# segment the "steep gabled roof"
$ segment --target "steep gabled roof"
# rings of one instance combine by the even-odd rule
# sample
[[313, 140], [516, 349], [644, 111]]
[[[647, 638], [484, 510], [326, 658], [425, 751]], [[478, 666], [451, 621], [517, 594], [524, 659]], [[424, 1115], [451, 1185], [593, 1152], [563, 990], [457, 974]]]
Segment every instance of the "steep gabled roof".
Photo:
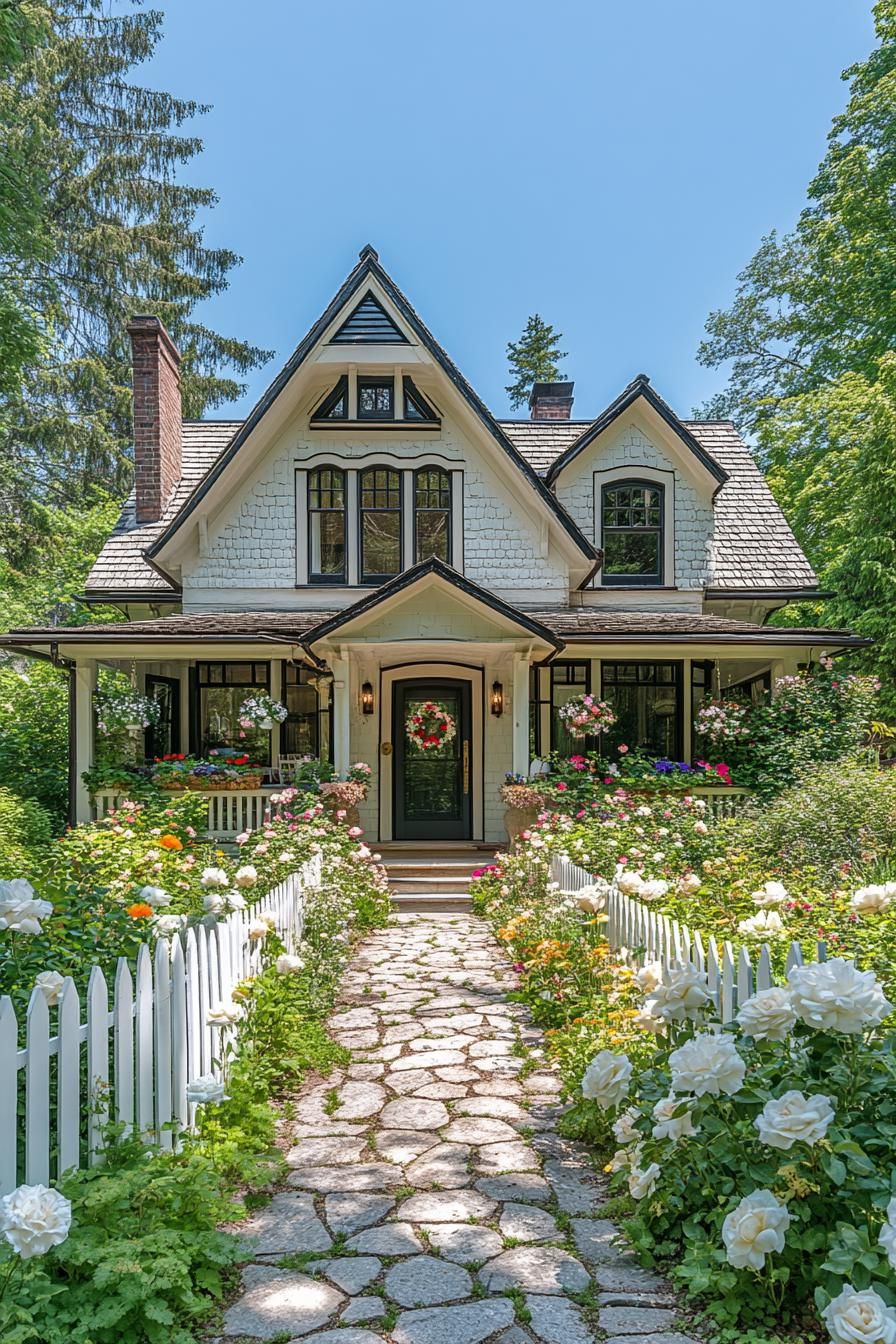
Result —
[[651, 386], [648, 376], [640, 373], [605, 410], [550, 466], [547, 473], [547, 482], [552, 483], [568, 464], [572, 461], [617, 419], [639, 400], [643, 399], [665, 423], [686, 448], [720, 485], [728, 479], [727, 474]]
[[487, 431], [526, 480], [582, 555], [593, 561], [599, 560], [600, 552], [588, 541], [544, 482], [519, 453], [481, 400], [425, 325], [408, 300], [379, 262], [377, 251], [368, 245], [361, 252], [358, 262], [329, 305], [313, 325], [260, 399], [218, 460], [146, 551], [148, 558], [155, 557], [189, 517], [213, 484], [227, 469], [247, 439], [282, 392], [336, 317], [371, 278], [377, 282], [420, 343], [438, 364]]

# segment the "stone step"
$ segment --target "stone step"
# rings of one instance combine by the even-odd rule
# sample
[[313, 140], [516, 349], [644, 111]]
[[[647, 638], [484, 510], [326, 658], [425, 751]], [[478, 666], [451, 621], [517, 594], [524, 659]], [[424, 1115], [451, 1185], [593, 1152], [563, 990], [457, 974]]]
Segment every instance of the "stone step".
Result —
[[472, 903], [468, 894], [459, 891], [455, 892], [435, 891], [426, 892], [410, 891], [397, 891], [393, 889], [391, 896], [392, 908], [402, 913], [425, 912], [453, 912], [460, 913], [469, 912], [472, 908]]
[[431, 874], [397, 875], [389, 869], [388, 876], [390, 887], [396, 891], [409, 891], [430, 892], [442, 890], [448, 892], [468, 892], [470, 884], [469, 875], [454, 875], [443, 873]]

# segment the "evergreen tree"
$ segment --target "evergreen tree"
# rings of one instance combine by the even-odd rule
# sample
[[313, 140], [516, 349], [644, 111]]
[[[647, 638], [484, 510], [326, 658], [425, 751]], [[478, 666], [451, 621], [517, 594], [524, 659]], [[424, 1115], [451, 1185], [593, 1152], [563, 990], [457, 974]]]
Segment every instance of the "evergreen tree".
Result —
[[873, 9], [879, 44], [867, 60], [844, 72], [851, 91], [845, 110], [833, 122], [826, 154], [808, 191], [808, 204], [790, 236], [768, 236], [739, 279], [735, 299], [729, 310], [711, 313], [699, 357], [705, 365], [729, 367], [728, 388], [705, 409], [714, 415], [730, 415], [753, 436], [770, 481], [823, 583], [838, 592], [832, 604], [796, 610], [788, 619], [845, 624], [878, 640], [875, 648], [858, 660], [886, 675], [889, 710], [896, 710], [896, 629], [892, 620], [896, 585], [896, 212], [896, 0], [879, 0]]
[[[18, 265], [11, 276], [21, 310], [42, 313], [49, 343], [45, 356], [28, 369], [20, 390], [8, 398], [0, 423], [3, 475], [0, 479], [0, 511], [18, 527], [34, 516], [34, 501], [53, 504], [89, 499], [97, 486], [121, 492], [130, 477], [130, 374], [126, 322], [136, 312], [152, 311], [163, 319], [183, 354], [184, 414], [193, 418], [244, 390], [238, 376], [267, 360], [270, 353], [217, 333], [193, 316], [196, 305], [226, 287], [229, 270], [240, 260], [231, 250], [206, 246], [196, 215], [216, 202], [213, 190], [184, 184], [181, 171], [201, 149], [201, 141], [180, 128], [206, 107], [140, 86], [129, 78], [133, 67], [151, 56], [161, 36], [162, 14], [148, 9], [116, 13], [102, 0], [49, 0], [49, 41], [33, 50], [0, 92], [0, 125], [12, 101], [31, 123], [45, 128], [41, 157], [47, 180], [48, 256]], [[7, 546], [22, 538], [14, 531], [6, 535]]]
[[519, 342], [509, 342], [507, 348], [509, 372], [513, 382], [506, 387], [511, 406], [515, 408], [527, 404], [533, 384], [539, 381], [552, 382], [559, 378], [559, 362], [566, 357], [566, 352], [561, 352], [558, 345], [563, 336], [558, 333], [537, 314], [529, 317]]

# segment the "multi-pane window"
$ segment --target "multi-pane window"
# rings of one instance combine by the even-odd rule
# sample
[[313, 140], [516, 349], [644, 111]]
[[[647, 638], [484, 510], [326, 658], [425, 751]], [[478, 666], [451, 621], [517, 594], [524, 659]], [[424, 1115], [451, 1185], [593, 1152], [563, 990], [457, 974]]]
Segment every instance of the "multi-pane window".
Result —
[[310, 679], [313, 675], [308, 668], [287, 662], [283, 664], [283, 700], [287, 710], [287, 717], [280, 729], [280, 754], [306, 755], [328, 760], [330, 749], [330, 708], [322, 707], [316, 686]]
[[205, 756], [214, 750], [244, 751], [257, 763], [270, 764], [271, 750], [271, 731], [243, 730], [239, 721], [239, 707], [246, 698], [260, 692], [269, 693], [270, 677], [269, 664], [265, 662], [232, 662], [198, 663], [196, 670], [196, 686], [198, 701], [198, 714], [196, 718], [198, 753]]
[[601, 749], [611, 756], [619, 745], [624, 743], [629, 749], [642, 748], [652, 756], [677, 760], [681, 759], [683, 710], [682, 699], [682, 664], [677, 662], [635, 663], [601, 662], [602, 698], [608, 701], [616, 712], [617, 720], [610, 732], [601, 741]]
[[394, 385], [392, 379], [358, 379], [358, 419], [393, 419], [393, 405]]
[[312, 581], [323, 583], [344, 583], [346, 578], [346, 525], [345, 502], [345, 473], [339, 469], [327, 467], [310, 472], [308, 480], [308, 507], [309, 571]]
[[550, 666], [551, 692], [551, 749], [567, 756], [582, 752], [588, 743], [572, 737], [559, 715], [560, 708], [568, 702], [588, 693], [590, 685], [590, 664], [586, 662], [556, 662]]
[[415, 561], [419, 563], [434, 557], [449, 563], [451, 556], [451, 478], [449, 472], [436, 468], [424, 468], [417, 471], [414, 478], [414, 515]]
[[661, 584], [663, 580], [663, 533], [664, 489], [661, 485], [640, 481], [624, 481], [603, 486], [601, 494], [601, 542], [604, 552], [601, 576], [603, 584]]
[[401, 474], [396, 470], [376, 467], [361, 472], [359, 480], [361, 576], [361, 583], [382, 582], [399, 573], [402, 567], [402, 503]]

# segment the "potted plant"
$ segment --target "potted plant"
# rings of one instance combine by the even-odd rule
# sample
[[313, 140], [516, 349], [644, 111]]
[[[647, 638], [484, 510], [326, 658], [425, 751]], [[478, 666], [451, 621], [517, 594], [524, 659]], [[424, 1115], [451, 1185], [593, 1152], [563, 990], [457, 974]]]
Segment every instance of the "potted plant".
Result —
[[319, 789], [321, 800], [328, 812], [334, 815], [344, 811], [343, 819], [349, 827], [358, 826], [360, 822], [359, 804], [366, 799], [371, 771], [371, 767], [363, 762], [356, 762], [342, 778], [331, 771], [330, 777], [319, 779]]
[[180, 754], [172, 754], [155, 761], [153, 768], [153, 780], [162, 788], [168, 790], [234, 790], [259, 788], [264, 780], [261, 768], [252, 764], [248, 755], [227, 752], [218, 754], [212, 760]]
[[276, 722], [281, 723], [287, 718], [288, 712], [285, 706], [264, 693], [259, 693], [244, 700], [239, 707], [238, 716], [241, 731], [240, 736], [244, 737], [248, 731], [270, 731]]
[[523, 831], [530, 829], [547, 805], [547, 795], [541, 784], [536, 785], [521, 775], [508, 774], [500, 792], [507, 809], [504, 818], [504, 823], [511, 845]]
[[114, 690], [98, 692], [96, 698], [97, 728], [102, 735], [108, 736], [123, 729], [135, 733], [157, 725], [160, 721], [161, 709], [159, 702], [140, 693], [136, 687], [125, 690]]

